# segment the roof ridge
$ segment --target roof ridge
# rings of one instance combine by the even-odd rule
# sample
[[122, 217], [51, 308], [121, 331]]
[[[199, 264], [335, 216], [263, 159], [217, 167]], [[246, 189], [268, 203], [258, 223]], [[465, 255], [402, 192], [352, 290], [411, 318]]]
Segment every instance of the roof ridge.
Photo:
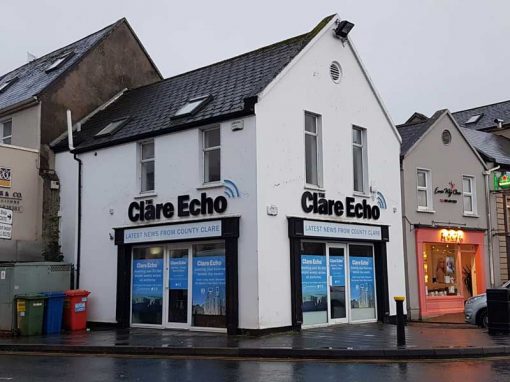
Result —
[[282, 45], [299, 40], [300, 39], [304, 39], [305, 44], [304, 42], [303, 46], [307, 44], [324, 26], [335, 14], [326, 17], [318, 23], [313, 29], [308, 32], [292, 37], [267, 45], [239, 54], [223, 60], [219, 61], [197, 68], [175, 75], [153, 83], [140, 86], [136, 88], [130, 89], [125, 93], [135, 90], [137, 90], [166, 82], [192, 73], [197, 71], [202, 70], [213, 67], [217, 65], [223, 64], [227, 62], [235, 60], [247, 55], [273, 48], [279, 45]]
[[504, 101], [494, 102], [494, 103], [478, 106], [466, 109], [453, 112], [452, 114], [455, 114], [472, 110], [482, 108], [496, 105], [504, 103], [510, 102], [510, 100], [506, 100]]
[[44, 59], [58, 51], [63, 50], [71, 46], [102, 32], [106, 31], [107, 29], [112, 28], [125, 21], [127, 21], [125, 17], [123, 17], [115, 22], [95, 32], [88, 34], [88, 35], [70, 43], [62, 47], [55, 49], [50, 52], [45, 54], [42, 56], [38, 57], [34, 60], [28, 62], [22, 65], [17, 67], [2, 75], [0, 75], [0, 81], [7, 77], [10, 74], [23, 68], [28, 65], [40, 60]]

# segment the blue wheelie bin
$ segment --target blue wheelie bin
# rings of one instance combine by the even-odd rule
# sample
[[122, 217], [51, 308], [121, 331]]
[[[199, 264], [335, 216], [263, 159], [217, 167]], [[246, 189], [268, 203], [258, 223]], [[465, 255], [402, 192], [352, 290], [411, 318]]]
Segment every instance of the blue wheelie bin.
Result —
[[44, 312], [43, 323], [43, 334], [57, 334], [61, 333], [62, 326], [63, 310], [65, 296], [65, 292], [47, 292], [43, 293], [47, 298]]

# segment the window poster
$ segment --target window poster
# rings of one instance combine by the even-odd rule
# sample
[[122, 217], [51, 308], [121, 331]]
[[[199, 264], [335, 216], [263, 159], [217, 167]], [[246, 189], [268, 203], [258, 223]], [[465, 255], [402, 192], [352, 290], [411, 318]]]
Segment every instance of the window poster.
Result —
[[327, 310], [327, 279], [326, 256], [316, 255], [301, 255], [301, 267], [302, 289], [302, 308], [303, 312], [323, 311]]
[[350, 279], [351, 301], [351, 308], [375, 308], [374, 268], [373, 257], [358, 257], [352, 256], [350, 259]]
[[193, 258], [193, 273], [192, 300], [193, 314], [202, 315], [220, 315], [222, 316], [226, 314], [226, 307], [225, 290], [226, 286], [225, 271], [225, 256], [204, 256]]
[[344, 256], [330, 256], [329, 261], [330, 266], [331, 286], [338, 286], [342, 287], [345, 286], [345, 261]]
[[188, 257], [182, 257], [180, 258], [170, 258], [169, 263], [169, 288], [172, 290], [188, 290]]
[[157, 324], [161, 324], [162, 316], [163, 282], [163, 259], [133, 259], [133, 265], [132, 288], [132, 323]]

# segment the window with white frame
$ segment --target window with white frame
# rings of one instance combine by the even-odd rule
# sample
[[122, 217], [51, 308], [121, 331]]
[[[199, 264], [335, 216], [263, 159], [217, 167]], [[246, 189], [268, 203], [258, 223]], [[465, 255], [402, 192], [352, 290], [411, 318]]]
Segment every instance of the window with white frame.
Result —
[[475, 186], [475, 178], [471, 176], [463, 176], [463, 202], [464, 214], [471, 215], [475, 215], [477, 211], [476, 210]]
[[367, 158], [366, 130], [362, 128], [354, 126], [352, 130], [353, 159], [353, 170], [354, 192], [367, 193], [368, 181]]
[[220, 127], [209, 129], [202, 131], [203, 153], [203, 183], [219, 182], [221, 179], [221, 144]]
[[3, 144], [11, 144], [12, 140], [12, 120], [5, 120], [1, 122], [0, 123], [0, 143]]
[[417, 200], [418, 210], [432, 210], [432, 195], [431, 178], [431, 174], [430, 170], [418, 169], [417, 172]]
[[141, 174], [140, 188], [141, 192], [149, 192], [155, 190], [155, 156], [154, 141], [147, 142], [143, 142], [139, 144], [140, 150], [140, 176]]
[[306, 112], [305, 115], [305, 168], [306, 184], [319, 187], [322, 186], [322, 162], [321, 158], [322, 154], [321, 139], [321, 117], [318, 115]]

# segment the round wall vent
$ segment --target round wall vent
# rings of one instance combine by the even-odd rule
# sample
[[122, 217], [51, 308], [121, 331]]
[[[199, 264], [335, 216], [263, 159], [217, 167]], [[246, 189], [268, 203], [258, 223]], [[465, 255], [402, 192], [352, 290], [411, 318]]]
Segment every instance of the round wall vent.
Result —
[[333, 61], [330, 66], [330, 76], [334, 83], [338, 83], [341, 81], [342, 75], [342, 71], [341, 67], [339, 63], [335, 61]]
[[442, 133], [442, 140], [443, 144], [447, 145], [450, 144], [451, 140], [452, 139], [451, 134], [449, 130], [444, 130]]

